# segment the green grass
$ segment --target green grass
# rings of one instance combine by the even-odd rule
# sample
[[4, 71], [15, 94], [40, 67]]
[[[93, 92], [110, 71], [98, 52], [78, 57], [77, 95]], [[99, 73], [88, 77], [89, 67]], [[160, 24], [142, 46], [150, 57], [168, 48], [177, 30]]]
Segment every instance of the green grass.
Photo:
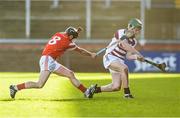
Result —
[[[88, 100], [84, 98], [82, 93], [71, 85], [68, 79], [54, 75], [53, 73], [44, 87], [45, 88], [39, 89], [35, 89], [23, 90], [17, 93], [15, 100], [10, 99], [9, 94], [9, 85], [14, 84], [21, 83], [30, 80], [36, 81], [38, 77], [38, 73], [0, 73], [0, 118], [15, 117], [48, 117], [52, 118], [55, 117], [117, 117], [135, 116], [142, 117], [173, 117], [180, 117], [180, 74], [130, 74], [130, 82], [131, 90], [136, 99], [129, 100], [123, 99], [123, 91], [116, 92], [112, 93], [106, 93], [96, 94], [93, 99]], [[76, 75], [87, 87], [91, 84], [97, 83], [101, 85], [107, 84], [111, 82], [110, 75], [107, 73], [76, 73]]]

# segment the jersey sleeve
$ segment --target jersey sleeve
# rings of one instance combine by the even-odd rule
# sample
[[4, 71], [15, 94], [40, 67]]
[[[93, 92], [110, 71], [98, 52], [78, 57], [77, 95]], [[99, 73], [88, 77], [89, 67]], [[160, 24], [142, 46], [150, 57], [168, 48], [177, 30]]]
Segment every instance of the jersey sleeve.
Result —
[[124, 33], [125, 29], [120, 29], [116, 31], [114, 35], [115, 39], [119, 40], [123, 40], [127, 38]]
[[71, 51], [77, 48], [77, 45], [73, 42], [71, 43], [70, 43], [67, 49], [69, 51]]
[[116, 31], [114, 35], [114, 37], [118, 40], [120, 38], [119, 33], [119, 31]]

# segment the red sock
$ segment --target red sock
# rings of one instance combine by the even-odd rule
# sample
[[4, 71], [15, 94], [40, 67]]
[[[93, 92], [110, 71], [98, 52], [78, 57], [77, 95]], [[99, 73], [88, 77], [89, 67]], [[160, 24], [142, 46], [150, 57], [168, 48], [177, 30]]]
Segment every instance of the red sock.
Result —
[[25, 83], [21, 83], [23, 84], [18, 84], [17, 87], [18, 90], [25, 89]]
[[87, 89], [88, 88], [84, 87], [84, 85], [80, 84], [81, 85], [77, 88], [84, 93]]

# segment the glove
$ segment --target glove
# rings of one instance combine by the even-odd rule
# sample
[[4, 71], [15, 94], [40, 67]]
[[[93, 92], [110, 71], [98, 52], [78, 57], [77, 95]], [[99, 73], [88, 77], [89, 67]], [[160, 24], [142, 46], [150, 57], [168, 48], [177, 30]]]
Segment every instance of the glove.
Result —
[[146, 61], [145, 60], [143, 56], [138, 56], [137, 59], [138, 60], [142, 62]]

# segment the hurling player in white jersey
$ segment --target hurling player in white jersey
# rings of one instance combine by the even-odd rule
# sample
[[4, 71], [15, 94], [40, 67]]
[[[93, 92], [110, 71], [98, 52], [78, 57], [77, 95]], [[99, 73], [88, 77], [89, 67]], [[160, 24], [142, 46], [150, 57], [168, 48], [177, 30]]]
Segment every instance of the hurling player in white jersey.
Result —
[[133, 98], [132, 94], [130, 93], [128, 73], [128, 67], [124, 62], [125, 59], [134, 60], [144, 61], [144, 57], [135, 49], [135, 47], [137, 43], [136, 36], [140, 33], [142, 26], [142, 24], [140, 20], [136, 18], [134, 18], [129, 21], [127, 29], [120, 29], [116, 32], [109, 45], [103, 58], [103, 63], [105, 68], [108, 69], [112, 77], [112, 81], [110, 84], [98, 87], [96, 87], [95, 93], [119, 91], [121, 87], [121, 84], [124, 89], [124, 97], [127, 98]]

